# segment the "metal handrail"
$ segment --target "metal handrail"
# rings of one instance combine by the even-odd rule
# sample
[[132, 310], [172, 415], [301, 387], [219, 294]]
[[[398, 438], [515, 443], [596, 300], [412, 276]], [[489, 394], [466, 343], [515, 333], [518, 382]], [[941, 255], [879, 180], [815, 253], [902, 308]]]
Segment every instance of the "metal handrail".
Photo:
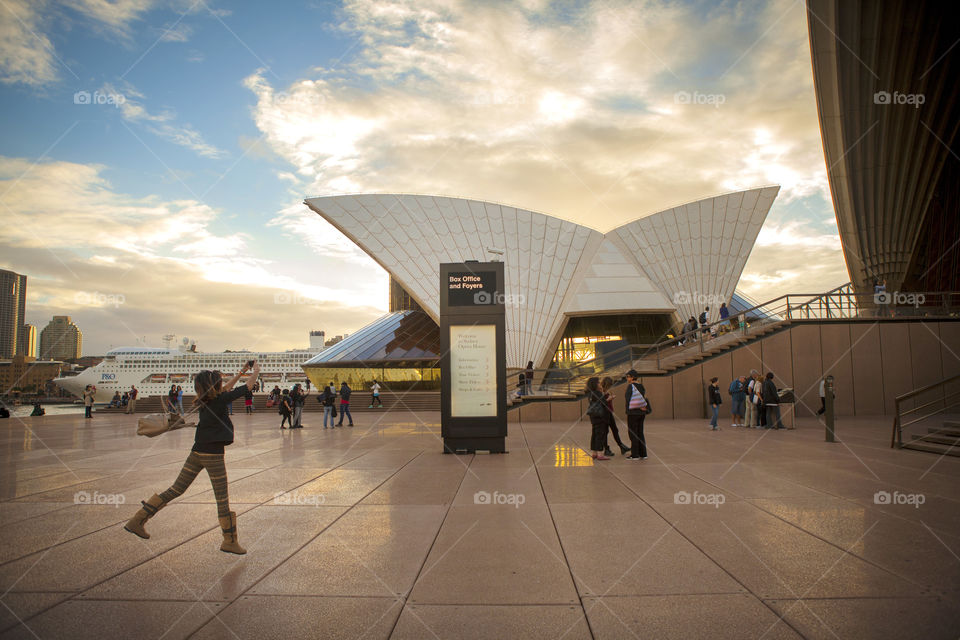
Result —
[[[911, 425], [952, 407], [957, 406], [960, 402], [956, 402], [948, 405], [946, 402], [948, 397], [955, 395], [957, 391], [951, 393], [920, 407], [915, 407], [906, 411], [900, 411], [901, 404], [921, 394], [943, 387], [948, 384], [960, 380], [960, 373], [944, 379], [894, 397], [895, 413], [891, 438], [891, 448], [903, 448], [902, 435], [903, 427]], [[902, 417], [920, 408], [943, 402], [943, 407], [931, 412], [927, 415], [921, 417], [904, 424]]]

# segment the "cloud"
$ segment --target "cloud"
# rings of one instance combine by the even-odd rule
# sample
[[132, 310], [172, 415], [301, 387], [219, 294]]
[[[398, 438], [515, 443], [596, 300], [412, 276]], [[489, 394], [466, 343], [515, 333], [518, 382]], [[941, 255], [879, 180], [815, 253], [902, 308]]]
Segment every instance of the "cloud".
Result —
[[66, 6], [88, 18], [94, 25], [107, 29], [108, 33], [127, 41], [131, 36], [131, 23], [140, 19], [145, 13], [149, 12], [155, 3], [151, 0], [71, 0]]
[[[350, 332], [381, 315], [385, 294], [334, 277], [313, 282], [283, 271], [285, 264], [253, 256], [252, 237], [245, 233], [217, 233], [219, 212], [194, 200], [164, 201], [155, 197], [137, 198], [114, 191], [103, 175], [104, 167], [65, 162], [31, 163], [24, 159], [0, 157], [0, 210], [6, 223], [0, 242], [0, 266], [28, 275], [28, 318], [43, 327], [53, 314], [73, 315], [83, 331], [86, 353], [102, 353], [111, 345], [130, 344], [145, 334], [154, 345], [164, 333], [174, 332], [198, 338], [203, 349], [214, 350], [225, 348], [282, 349], [306, 345], [308, 330], [324, 328], [330, 333]], [[100, 299], [95, 294], [123, 299], [122, 305], [79, 304], [77, 294], [85, 294], [83, 301]]]
[[172, 143], [189, 149], [201, 156], [215, 159], [226, 156], [226, 152], [206, 142], [201, 134], [189, 125], [179, 125], [175, 123], [176, 115], [171, 109], [151, 114], [142, 103], [144, 95], [129, 83], [123, 83], [122, 90], [107, 82], [100, 90], [101, 93], [116, 97], [115, 101], [122, 117], [127, 121], [142, 126], [150, 132]]
[[795, 200], [818, 197], [820, 219], [831, 214], [813, 89], [804, 5], [786, 0], [775, 0], [745, 17], [733, 7], [719, 6], [705, 14], [699, 5], [627, 1], [585, 4], [561, 15], [543, 3], [474, 3], [456, 0], [355, 0], [344, 3], [342, 30], [358, 42], [340, 68], [321, 68], [287, 87], [274, 87], [261, 70], [244, 81], [257, 99], [253, 115], [267, 142], [303, 183], [303, 193], [324, 194], [365, 191], [434, 193], [498, 201], [547, 212], [604, 230], [644, 215], [715, 194], [773, 183], [783, 185], [775, 210]]
[[7, 84], [23, 84], [36, 87], [53, 82], [58, 78], [57, 64], [53, 46], [48, 37], [42, 33], [42, 23], [40, 12], [46, 3], [29, 0], [5, 0], [0, 10], [0, 82]]

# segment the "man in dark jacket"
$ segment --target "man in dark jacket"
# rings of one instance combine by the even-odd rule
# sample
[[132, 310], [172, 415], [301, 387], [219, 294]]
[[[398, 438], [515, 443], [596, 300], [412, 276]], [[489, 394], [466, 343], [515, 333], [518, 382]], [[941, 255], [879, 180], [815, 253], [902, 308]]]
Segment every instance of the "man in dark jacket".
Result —
[[348, 426], [353, 427], [352, 415], [350, 412], [350, 396], [352, 392], [346, 381], [342, 382], [339, 394], [340, 396], [340, 415], [337, 427], [343, 427], [343, 420], [345, 416], [348, 418], [349, 422]]
[[781, 414], [779, 406], [779, 396], [777, 387], [773, 379], [775, 375], [771, 372], [767, 372], [762, 388], [762, 399], [766, 412], [766, 428], [782, 429], [784, 428], [781, 421]]
[[629, 438], [631, 442], [631, 454], [624, 459], [631, 460], [647, 460], [647, 453], [644, 432], [644, 424], [645, 416], [651, 412], [651, 406], [643, 385], [638, 382], [639, 374], [636, 370], [631, 370], [626, 374], [627, 384], [625, 391], [626, 412]]
[[722, 398], [719, 389], [717, 376], [710, 379], [710, 384], [708, 387], [708, 401], [711, 408], [711, 419], [709, 425], [712, 430], [719, 430], [718, 422], [719, 416], [719, 408], [722, 403]]

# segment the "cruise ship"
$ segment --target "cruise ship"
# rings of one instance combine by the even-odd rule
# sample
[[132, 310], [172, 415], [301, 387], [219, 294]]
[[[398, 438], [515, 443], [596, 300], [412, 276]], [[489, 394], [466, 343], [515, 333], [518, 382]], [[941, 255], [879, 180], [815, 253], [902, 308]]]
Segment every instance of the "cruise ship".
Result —
[[306, 383], [308, 379], [301, 365], [322, 351], [323, 347], [278, 352], [229, 351], [217, 353], [197, 352], [195, 344], [185, 339], [183, 344], [175, 348], [122, 347], [110, 350], [99, 364], [83, 371], [78, 375], [58, 378], [53, 381], [69, 393], [80, 397], [87, 385], [95, 385], [97, 389], [95, 400], [97, 404], [110, 402], [116, 392], [128, 391], [133, 384], [137, 387], [140, 398], [166, 395], [171, 385], [180, 385], [186, 394], [192, 394], [194, 375], [203, 370], [219, 370], [228, 376], [240, 370], [242, 364], [249, 360], [257, 360], [261, 367], [259, 393], [266, 393], [275, 386], [288, 388], [297, 383]]

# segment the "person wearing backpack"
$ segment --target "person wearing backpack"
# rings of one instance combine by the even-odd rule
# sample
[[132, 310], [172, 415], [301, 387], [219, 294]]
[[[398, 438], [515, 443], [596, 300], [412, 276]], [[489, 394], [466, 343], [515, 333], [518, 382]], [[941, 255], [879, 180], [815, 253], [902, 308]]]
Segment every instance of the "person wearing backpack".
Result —
[[709, 324], [710, 320], [709, 306], [708, 305], [700, 315], [698, 319], [702, 334], [706, 334], [709, 338], [710, 332], [710, 328], [706, 326]]
[[352, 391], [346, 381], [342, 382], [339, 394], [340, 396], [340, 417], [337, 426], [342, 428], [345, 415], [349, 421], [348, 427], [353, 427], [352, 415], [349, 410], [350, 398]]
[[757, 426], [756, 423], [758, 404], [757, 406], [758, 397], [756, 393], [758, 372], [756, 370], [752, 370], [749, 376], [747, 376], [746, 390], [745, 425], [746, 428], [753, 428]]
[[711, 419], [709, 425], [713, 430], [719, 430], [718, 422], [719, 414], [719, 408], [722, 403], [722, 397], [719, 391], [718, 380], [717, 376], [710, 379], [710, 384], [708, 387], [708, 402], [712, 410]]
[[643, 385], [638, 382], [639, 374], [636, 370], [631, 370], [625, 375], [628, 383], [625, 392], [625, 398], [628, 433], [631, 443], [630, 454], [624, 458], [630, 460], [647, 460], [647, 450], [644, 433], [644, 423], [646, 415], [652, 412], [651, 406]]
[[325, 387], [323, 393], [322, 397], [318, 398], [321, 402], [324, 410], [323, 424], [323, 428], [327, 429], [328, 419], [330, 428], [335, 426], [336, 411], [335, 404], [336, 394], [331, 382], [331, 384]]
[[278, 412], [282, 417], [280, 428], [283, 429], [287, 429], [284, 424], [289, 421], [290, 425], [293, 426], [292, 418], [293, 404], [290, 395], [290, 389], [283, 389], [279, 406]]
[[731, 396], [731, 403], [732, 427], [741, 427], [745, 426], [744, 421], [746, 398], [746, 387], [745, 376], [740, 376], [732, 381], [727, 391]]

